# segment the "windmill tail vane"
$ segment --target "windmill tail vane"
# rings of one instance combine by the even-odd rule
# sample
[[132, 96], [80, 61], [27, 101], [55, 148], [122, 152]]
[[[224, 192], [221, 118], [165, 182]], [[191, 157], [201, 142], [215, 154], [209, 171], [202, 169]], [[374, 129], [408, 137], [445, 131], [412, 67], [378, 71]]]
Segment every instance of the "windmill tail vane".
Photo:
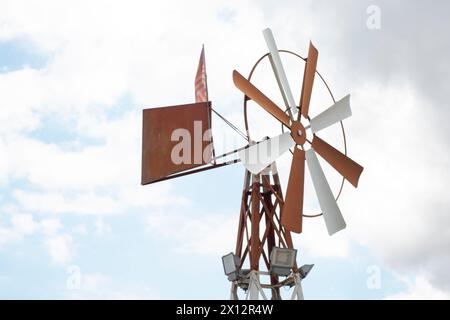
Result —
[[[320, 163], [318, 155], [326, 162], [353, 186], [357, 187], [363, 167], [348, 157], [343, 121], [351, 116], [350, 94], [335, 102], [332, 93], [333, 104], [318, 115], [311, 116], [310, 104], [314, 85], [318, 78], [329, 88], [324, 79], [317, 70], [318, 50], [309, 42], [308, 56], [304, 58], [291, 51], [279, 50], [271, 30], [267, 28], [262, 32], [269, 51], [254, 66], [247, 78], [235, 69], [231, 74], [235, 87], [244, 94], [244, 112], [245, 134], [214, 109], [208, 98], [204, 46], [202, 50], [195, 80], [195, 91], [196, 103], [164, 107], [143, 109], [142, 165], [142, 184], [149, 184], [242, 162], [245, 172], [235, 251], [222, 257], [224, 271], [231, 283], [231, 299], [239, 299], [238, 288], [242, 289], [247, 299], [267, 298], [269, 289], [273, 299], [281, 299], [280, 287], [293, 287], [291, 299], [303, 299], [301, 283], [314, 265], [297, 266], [297, 251], [294, 247], [291, 233], [303, 233], [303, 218], [322, 216], [328, 233], [332, 235], [346, 227], [346, 223], [336, 201], [342, 190], [342, 184], [337, 197], [333, 193]], [[285, 130], [276, 136], [258, 141], [251, 140], [247, 109], [248, 104], [255, 104], [281, 124]], [[212, 136], [212, 112], [248, 141], [243, 147], [216, 156]], [[269, 60], [284, 103], [283, 107], [274, 102], [252, 83], [253, 72], [264, 57]], [[303, 82], [297, 101], [292, 93], [280, 55], [294, 55], [304, 62]], [[304, 213], [305, 168], [309, 171], [321, 213], [312, 215]], [[340, 151], [319, 137], [320, 132], [337, 124], [341, 124], [346, 151]], [[290, 149], [292, 157], [285, 195], [284, 196], [276, 165], [276, 160]], [[268, 282], [260, 281], [262, 276], [268, 276]], [[238, 155], [231, 160], [226, 158]]]

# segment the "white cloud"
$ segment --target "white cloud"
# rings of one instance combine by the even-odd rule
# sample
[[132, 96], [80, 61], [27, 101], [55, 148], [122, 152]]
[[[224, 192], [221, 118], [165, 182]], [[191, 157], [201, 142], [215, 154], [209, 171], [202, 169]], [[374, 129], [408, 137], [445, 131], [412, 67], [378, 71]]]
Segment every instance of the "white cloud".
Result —
[[16, 241], [21, 239], [22, 237], [22, 235], [14, 229], [2, 227], [0, 225], [0, 248], [5, 245], [13, 241]]
[[53, 235], [55, 234], [63, 228], [61, 221], [58, 219], [42, 219], [40, 223], [41, 231], [46, 235]]
[[301, 235], [293, 234], [294, 246], [300, 250], [302, 255], [307, 255], [311, 257], [338, 258], [347, 258], [351, 253], [351, 240], [348, 234], [344, 230], [330, 237], [328, 234], [322, 217], [318, 217], [311, 220], [304, 218], [304, 231]]
[[40, 75], [40, 71], [28, 68], [19, 70], [0, 74], [0, 89], [2, 93], [2, 98], [0, 105], [2, 108], [2, 112], [0, 115], [0, 124], [1, 122], [0, 134], [6, 136], [13, 135], [18, 131], [30, 131], [36, 128], [39, 124], [39, 118], [34, 112], [34, 108], [41, 103], [41, 93], [37, 84], [37, 80]]
[[17, 230], [17, 232], [18, 232], [24, 235], [31, 234], [38, 228], [38, 224], [33, 220], [33, 216], [30, 214], [17, 214], [12, 216], [11, 221], [13, 228]]
[[81, 286], [82, 290], [90, 292], [99, 290], [101, 287], [108, 283], [109, 279], [107, 276], [101, 273], [90, 273], [86, 274], [82, 274], [81, 281]]
[[0, 225], [0, 247], [3, 247], [10, 243], [23, 240], [27, 237], [39, 234], [43, 235], [44, 239], [44, 243], [50, 257], [54, 261], [60, 264], [64, 264], [70, 262], [74, 255], [75, 243], [71, 235], [69, 234], [62, 234], [58, 232], [63, 228], [61, 221], [58, 219], [43, 219], [37, 222], [31, 214], [9, 213], [9, 226], [4, 220]]
[[82, 223], [76, 225], [71, 229], [71, 233], [75, 236], [85, 235], [89, 232], [88, 231], [87, 227], [83, 224], [80, 224]]
[[9, 213], [2, 213], [2, 218], [9, 217], [9, 226], [6, 219], [2, 219], [3, 221], [0, 220], [0, 247], [5, 245], [11, 242], [19, 241], [25, 237], [33, 234], [40, 229], [40, 224], [36, 222], [31, 214], [25, 214], [14, 212]]
[[109, 197], [95, 195], [91, 193], [78, 195], [64, 195], [60, 193], [30, 192], [20, 190], [16, 190], [14, 193], [18, 204], [23, 208], [29, 211], [54, 214], [63, 213], [96, 214], [117, 213], [118, 207], [115, 201]]
[[354, 115], [347, 127], [353, 138], [349, 154], [365, 166], [358, 190], [354, 191], [347, 187], [341, 203], [342, 210], [347, 213], [348, 224], [351, 237], [371, 249], [373, 254], [385, 264], [399, 273], [412, 272], [426, 270], [428, 278], [435, 286], [444, 289], [449, 287], [450, 279], [446, 273], [450, 259], [447, 248], [450, 244], [450, 238], [445, 228], [450, 221], [446, 213], [448, 206], [445, 184], [450, 178], [448, 170], [450, 163], [447, 156], [446, 142], [439, 129], [423, 119], [422, 110], [430, 101], [424, 100], [407, 86], [378, 86], [371, 84], [358, 90], [354, 100]]
[[403, 292], [392, 294], [385, 297], [385, 299], [390, 300], [450, 300], [450, 294], [446, 291], [441, 290], [433, 286], [427, 279], [422, 276], [416, 276], [413, 281], [406, 279], [403, 280], [407, 286], [407, 289]]
[[139, 299], [157, 299], [158, 297], [153, 290], [145, 286], [140, 285], [133, 288], [128, 286], [117, 288], [118, 286], [112, 277], [100, 272], [96, 272], [92, 273], [81, 273], [81, 285], [79, 289], [75, 289], [67, 291], [67, 298], [72, 299], [110, 299], [125, 300], [130, 299], [134, 300]]
[[140, 128], [137, 113], [131, 113], [118, 120], [109, 122], [100, 119], [98, 123], [91, 122], [88, 126], [84, 120], [80, 125], [80, 130], [93, 137], [104, 139], [106, 143], [96, 146], [86, 146], [76, 151], [66, 150], [65, 146], [43, 143], [34, 139], [24, 138], [17, 138], [2, 147], [5, 154], [10, 154], [11, 167], [9, 173], [10, 177], [26, 179], [30, 184], [34, 186], [33, 191], [18, 189], [13, 192], [14, 197], [17, 202], [24, 210], [44, 213], [66, 213], [99, 214], [119, 213], [128, 208], [137, 208], [161, 206], [169, 203], [183, 205], [189, 203], [184, 197], [173, 194], [169, 183], [156, 187], [152, 186], [144, 187], [140, 186]]
[[112, 230], [111, 226], [102, 219], [101, 218], [97, 218], [94, 223], [94, 226], [97, 234], [102, 235], [110, 234], [112, 231]]
[[212, 214], [212, 213], [197, 215], [185, 213], [182, 214], [170, 212], [154, 212], [146, 217], [146, 228], [153, 236], [160, 236], [174, 242], [176, 250], [184, 253], [215, 256], [234, 250], [235, 243], [234, 243], [237, 225], [238, 214], [232, 214], [228, 215], [222, 214]]
[[46, 247], [47, 245], [49, 255], [53, 261], [59, 264], [66, 264], [73, 260], [74, 254], [74, 242], [72, 236], [65, 234], [61, 234], [63, 235], [58, 235], [50, 237], [45, 241]]

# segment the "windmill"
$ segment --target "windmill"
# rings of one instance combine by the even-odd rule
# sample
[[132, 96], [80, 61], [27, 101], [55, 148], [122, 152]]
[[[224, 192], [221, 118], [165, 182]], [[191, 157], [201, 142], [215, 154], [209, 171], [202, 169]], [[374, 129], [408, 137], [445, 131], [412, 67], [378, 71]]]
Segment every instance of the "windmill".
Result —
[[[323, 216], [328, 234], [332, 235], [345, 228], [346, 224], [336, 201], [341, 192], [344, 179], [356, 187], [363, 168], [347, 156], [346, 143], [344, 154], [320, 138], [317, 133], [331, 126], [340, 124], [345, 138], [342, 121], [351, 115], [349, 95], [336, 102], [324, 79], [316, 69], [318, 57], [318, 50], [310, 42], [307, 59], [291, 51], [278, 49], [271, 30], [266, 28], [263, 33], [269, 51], [256, 62], [247, 78], [233, 70], [233, 83], [244, 95], [244, 120], [248, 145], [215, 157], [210, 131], [212, 106], [210, 102], [203, 102], [187, 105], [148, 109], [144, 109], [142, 185], [220, 167], [242, 161], [245, 168], [245, 174], [235, 251], [222, 257], [224, 271], [231, 283], [231, 299], [238, 299], [238, 288], [243, 289], [248, 299], [268, 298], [265, 291], [270, 290], [273, 299], [281, 299], [280, 287], [292, 288], [291, 299], [303, 299], [301, 283], [310, 271], [313, 265], [297, 266], [296, 259], [297, 252], [294, 248], [291, 232], [300, 234], [303, 230], [303, 217]], [[247, 114], [247, 101], [253, 101], [278, 121], [286, 131], [277, 136], [256, 142], [251, 139]], [[261, 61], [269, 59], [286, 108], [281, 108], [254, 85], [251, 81], [253, 73]], [[292, 55], [306, 62], [298, 105], [293, 97], [279, 53]], [[193, 163], [174, 163], [172, 154], [178, 140], [173, 140], [173, 131], [182, 128], [189, 134], [200, 136], [189, 141], [185, 146], [199, 149], [204, 157]], [[333, 105], [321, 113], [311, 118], [309, 108], [316, 75], [326, 85], [333, 100]], [[305, 168], [308, 168], [322, 214], [308, 215], [303, 212]], [[289, 150], [293, 153], [285, 198], [282, 190], [276, 163], [277, 159]], [[343, 178], [340, 190], [336, 199], [322, 169], [317, 154], [330, 164]], [[221, 159], [238, 154], [238, 159], [217, 163]], [[268, 282], [261, 281], [262, 276], [270, 277]]]

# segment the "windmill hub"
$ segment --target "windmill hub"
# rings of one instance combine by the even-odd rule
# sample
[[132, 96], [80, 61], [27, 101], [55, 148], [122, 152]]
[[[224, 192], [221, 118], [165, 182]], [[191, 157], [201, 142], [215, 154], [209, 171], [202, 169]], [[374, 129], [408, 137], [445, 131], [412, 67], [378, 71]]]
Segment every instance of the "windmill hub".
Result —
[[291, 135], [295, 142], [299, 145], [303, 145], [306, 141], [306, 131], [303, 125], [298, 121], [294, 121], [291, 126]]

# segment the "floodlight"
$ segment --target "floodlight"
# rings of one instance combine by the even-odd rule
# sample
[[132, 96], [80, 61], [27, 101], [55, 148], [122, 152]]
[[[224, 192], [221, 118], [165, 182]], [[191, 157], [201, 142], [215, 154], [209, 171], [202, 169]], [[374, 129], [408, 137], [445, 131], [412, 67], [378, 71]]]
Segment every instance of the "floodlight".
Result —
[[300, 276], [302, 279], [306, 278], [306, 277], [309, 273], [313, 267], [315, 265], [313, 264], [306, 264], [302, 266], [299, 270]]
[[281, 276], [286, 276], [290, 274], [291, 270], [295, 263], [297, 250], [293, 249], [285, 248], [273, 247], [270, 258], [270, 269], [271, 273]]
[[241, 262], [239, 257], [234, 254], [230, 252], [230, 253], [222, 257], [222, 261], [225, 275], [227, 275], [229, 280], [233, 281], [237, 280], [238, 276], [238, 272]]

